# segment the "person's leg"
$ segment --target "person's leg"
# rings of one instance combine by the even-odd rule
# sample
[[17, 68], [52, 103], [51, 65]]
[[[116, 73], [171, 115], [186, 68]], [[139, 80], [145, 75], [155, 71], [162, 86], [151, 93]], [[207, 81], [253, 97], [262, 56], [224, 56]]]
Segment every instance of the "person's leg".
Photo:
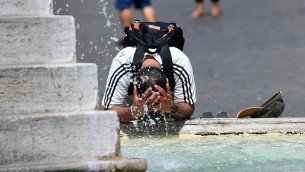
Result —
[[218, 17], [220, 15], [219, 0], [211, 0], [212, 3], [211, 8], [211, 15], [214, 17]]
[[153, 8], [148, 6], [146, 8], [145, 6], [142, 10], [143, 15], [145, 20], [148, 22], [154, 22], [156, 21], [155, 12]]
[[130, 26], [130, 25], [132, 22], [132, 10], [129, 8], [124, 8], [123, 10], [122, 8], [119, 12], [121, 23], [122, 27], [125, 28], [126, 26]]
[[191, 17], [193, 18], [197, 18], [203, 16], [204, 14], [204, 5], [203, 1], [205, 0], [195, 0], [196, 4], [196, 6], [195, 10], [191, 13]]
[[151, 5], [150, 0], [134, 0], [136, 10], [137, 9], [141, 9], [143, 16], [145, 21], [150, 22], [155, 22], [156, 20], [155, 11], [153, 7]]
[[131, 24], [132, 20], [132, 13], [131, 4], [131, 0], [116, 0], [116, 7], [119, 11], [119, 15], [121, 22], [122, 27], [125, 28], [125, 26], [129, 26]]

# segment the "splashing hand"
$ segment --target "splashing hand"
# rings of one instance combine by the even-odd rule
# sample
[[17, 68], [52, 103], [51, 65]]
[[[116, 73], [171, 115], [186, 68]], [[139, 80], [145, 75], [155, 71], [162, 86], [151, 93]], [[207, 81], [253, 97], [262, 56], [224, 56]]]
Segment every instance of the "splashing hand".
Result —
[[137, 88], [138, 87], [134, 86], [133, 97], [133, 104], [131, 107], [131, 111], [134, 117], [137, 118], [141, 117], [142, 116], [146, 113], [153, 111], [154, 107], [157, 103], [158, 105], [157, 97], [159, 96], [159, 92], [156, 92], [152, 91], [152, 88], [147, 89], [142, 96], [143, 97], [138, 97]]
[[157, 98], [158, 102], [159, 102], [157, 106], [154, 107], [156, 108], [163, 112], [170, 113], [171, 113], [171, 108], [173, 104], [173, 101], [168, 80], [167, 78], [166, 89], [166, 91], [161, 87], [157, 85], [153, 86], [159, 91], [160, 95]]

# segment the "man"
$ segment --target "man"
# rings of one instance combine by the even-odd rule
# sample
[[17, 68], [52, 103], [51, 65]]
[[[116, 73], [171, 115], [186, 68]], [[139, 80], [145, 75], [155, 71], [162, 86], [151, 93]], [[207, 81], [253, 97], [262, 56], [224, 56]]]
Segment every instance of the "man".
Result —
[[[166, 88], [162, 88], [160, 85], [156, 85], [152, 88], [148, 88], [143, 94], [142, 97], [139, 97], [137, 85], [133, 86], [133, 97], [128, 95], [128, 88], [130, 84], [130, 81], [133, 75], [131, 71], [133, 59], [136, 49], [135, 47], [126, 47], [120, 51], [114, 59], [113, 59], [106, 84], [106, 87], [102, 103], [105, 110], [114, 110], [116, 111], [121, 122], [127, 122], [138, 118], [144, 115], [146, 107], [150, 113], [153, 109], [148, 109], [151, 107], [165, 113], [168, 113], [173, 119], [182, 120], [189, 118], [193, 114], [196, 100], [196, 90], [192, 67], [188, 58], [182, 51], [175, 47], [170, 47], [170, 51], [172, 58], [175, 83], [174, 92], [170, 92], [170, 86], [167, 79]], [[140, 70], [150, 67], [162, 69], [162, 65], [167, 65], [162, 63], [162, 59], [158, 53], [154, 54], [149, 54], [145, 53], [143, 62]]]

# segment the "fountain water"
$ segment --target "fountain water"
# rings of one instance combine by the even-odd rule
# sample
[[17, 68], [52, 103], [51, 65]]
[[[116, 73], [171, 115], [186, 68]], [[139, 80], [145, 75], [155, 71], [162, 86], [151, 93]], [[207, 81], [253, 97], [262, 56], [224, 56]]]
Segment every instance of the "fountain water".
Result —
[[207, 171], [305, 171], [305, 165], [304, 163], [305, 155], [301, 150], [305, 149], [304, 143], [305, 139], [304, 135], [280, 135], [282, 134], [270, 135], [246, 135], [208, 136], [186, 137], [181, 136], [177, 137], [140, 138], [126, 139], [122, 139], [122, 156], [126, 158], [139, 157], [147, 159], [148, 163], [147, 172], [155, 172], [190, 171], [194, 172]]

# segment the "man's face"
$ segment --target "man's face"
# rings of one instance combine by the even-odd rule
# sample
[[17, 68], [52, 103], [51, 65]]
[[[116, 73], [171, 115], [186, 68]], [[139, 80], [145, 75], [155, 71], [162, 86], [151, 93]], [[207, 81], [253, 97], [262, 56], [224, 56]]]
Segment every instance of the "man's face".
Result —
[[146, 67], [138, 71], [138, 73], [136, 77], [136, 81], [137, 91], [139, 95], [143, 94], [146, 90], [150, 88], [154, 92], [158, 92], [158, 91], [155, 87], [156, 84], [164, 89], [166, 89], [166, 78], [163, 72], [160, 68], [154, 67]]

